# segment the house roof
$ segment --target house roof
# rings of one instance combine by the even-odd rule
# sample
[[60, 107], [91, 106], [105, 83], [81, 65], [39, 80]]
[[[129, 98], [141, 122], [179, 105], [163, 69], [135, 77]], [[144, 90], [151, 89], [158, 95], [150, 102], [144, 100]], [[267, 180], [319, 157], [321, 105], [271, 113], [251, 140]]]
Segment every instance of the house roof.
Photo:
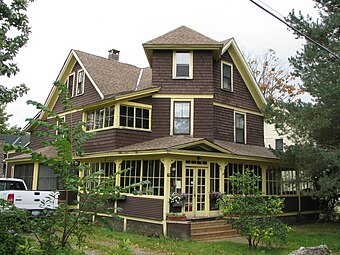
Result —
[[185, 26], [181, 26], [177, 28], [160, 36], [149, 41], [143, 44], [144, 45], [214, 45], [221, 46], [221, 43], [202, 34], [196, 31]]
[[221, 152], [239, 156], [259, 157], [269, 159], [277, 159], [274, 153], [269, 149], [265, 147], [245, 144], [240, 144], [218, 140], [209, 141], [208, 139], [202, 138], [194, 138], [187, 136], [170, 136], [168, 137], [158, 138], [148, 141], [127, 146], [116, 149], [115, 152], [128, 152], [137, 151], [160, 150], [168, 150], [181, 148], [190, 147], [194, 144], [202, 143], [206, 143], [209, 145], [214, 147]]
[[212, 50], [214, 55], [215, 59], [219, 59], [223, 44], [200, 33], [192, 29], [185, 26], [181, 26], [177, 28], [156, 38], [149, 41], [143, 44], [144, 50], [150, 65], [152, 67], [153, 50], [158, 49], [193, 49], [199, 49]]
[[[56, 149], [52, 146], [48, 146], [36, 150], [35, 152], [40, 153], [45, 156], [51, 158], [53, 158], [57, 156], [57, 154]], [[7, 160], [5, 161], [19, 160], [26, 159], [30, 159], [31, 157], [31, 155], [27, 154], [18, 154], [20, 155], [9, 156]]]
[[145, 68], [139, 68], [135, 66], [117, 61], [116, 60], [112, 60], [94, 55], [77, 50], [72, 50], [75, 54], [100, 91], [104, 96], [104, 98], [109, 96], [121, 94], [125, 92], [129, 92], [146, 89], [152, 87], [151, 80], [151, 70], [149, 67]]

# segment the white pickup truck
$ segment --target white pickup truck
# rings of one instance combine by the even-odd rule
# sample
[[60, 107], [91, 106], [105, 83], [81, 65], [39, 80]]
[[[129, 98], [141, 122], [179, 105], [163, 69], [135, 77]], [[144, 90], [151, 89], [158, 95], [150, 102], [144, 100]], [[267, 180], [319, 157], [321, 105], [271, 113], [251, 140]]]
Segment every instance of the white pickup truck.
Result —
[[29, 210], [34, 216], [40, 215], [44, 209], [55, 210], [58, 206], [59, 192], [49, 191], [40, 191], [28, 190], [26, 185], [24, 181], [20, 179], [12, 178], [0, 178], [0, 199], [6, 200], [14, 205], [18, 208]]

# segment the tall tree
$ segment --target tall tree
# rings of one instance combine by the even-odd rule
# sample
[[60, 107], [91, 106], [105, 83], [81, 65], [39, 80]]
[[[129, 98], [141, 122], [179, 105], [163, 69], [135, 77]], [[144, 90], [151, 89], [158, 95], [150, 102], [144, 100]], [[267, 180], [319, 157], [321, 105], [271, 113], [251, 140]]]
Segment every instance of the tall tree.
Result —
[[[313, 20], [309, 15], [304, 16], [301, 12], [297, 13], [293, 10], [286, 19], [289, 23], [303, 33], [335, 53], [331, 54], [308, 40], [303, 47], [290, 61], [294, 68], [294, 72], [303, 82], [305, 91], [313, 97], [313, 101], [308, 103], [300, 101], [293, 102], [269, 101], [266, 112], [271, 122], [275, 124], [277, 128], [286, 133], [294, 140], [295, 144], [289, 148], [284, 157], [294, 163], [298, 170], [307, 170], [315, 185], [314, 194], [324, 203], [323, 207], [331, 211], [337, 203], [340, 196], [340, 74], [340, 61], [339, 57], [340, 47], [340, 4], [338, 0], [314, 0], [319, 11], [319, 16], [317, 20]], [[303, 36], [296, 34], [298, 38]]]
[[285, 64], [282, 60], [277, 57], [275, 50], [271, 49], [267, 49], [261, 56], [252, 56], [248, 54], [246, 57], [250, 70], [262, 93], [266, 99], [274, 100], [291, 101], [297, 99], [297, 96], [303, 93], [305, 91], [298, 81], [297, 83], [297, 78], [290, 70], [291, 68]]
[[[29, 3], [34, 1], [32, 0], [11, 0], [7, 5], [4, 0], [0, 0], [0, 76], [5, 76], [10, 77], [17, 74], [19, 71], [18, 65], [14, 61], [14, 60], [18, 53], [20, 48], [26, 44], [29, 38], [30, 28], [28, 22], [28, 17], [26, 13]], [[12, 88], [8, 88], [5, 86], [0, 84], [0, 106], [3, 107], [8, 103], [15, 101], [19, 97], [27, 93], [28, 89], [24, 84], [21, 84]], [[0, 124], [6, 126], [4, 122]], [[4, 108], [1, 109], [4, 113]]]

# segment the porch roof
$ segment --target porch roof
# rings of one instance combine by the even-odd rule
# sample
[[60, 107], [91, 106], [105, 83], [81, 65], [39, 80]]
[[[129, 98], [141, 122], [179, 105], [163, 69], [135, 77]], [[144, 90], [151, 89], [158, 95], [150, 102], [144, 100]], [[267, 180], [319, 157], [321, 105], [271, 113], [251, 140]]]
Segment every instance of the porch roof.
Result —
[[199, 145], [204, 143], [205, 147], [210, 146], [214, 150], [223, 153], [241, 156], [257, 157], [271, 159], [277, 159], [277, 158], [271, 149], [265, 147], [245, 144], [240, 144], [218, 140], [213, 140], [211, 141], [205, 138], [193, 138], [189, 136], [168, 136], [170, 137], [157, 138], [152, 140], [139, 143], [119, 148], [113, 151], [118, 152], [127, 152], [140, 151], [161, 150], [186, 149], [195, 145], [199, 146]]

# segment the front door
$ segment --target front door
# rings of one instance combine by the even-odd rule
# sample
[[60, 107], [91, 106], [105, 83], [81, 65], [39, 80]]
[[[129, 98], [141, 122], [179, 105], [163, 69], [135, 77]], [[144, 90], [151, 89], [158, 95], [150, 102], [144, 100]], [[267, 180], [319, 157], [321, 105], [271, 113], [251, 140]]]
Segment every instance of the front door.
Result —
[[206, 179], [208, 168], [206, 167], [196, 167], [198, 166], [193, 167], [187, 166], [185, 170], [185, 193], [188, 195], [185, 207], [184, 209], [187, 216], [190, 217], [195, 217], [204, 216], [207, 209], [208, 197], [206, 196], [207, 190], [206, 191], [207, 183], [206, 184], [207, 178]]

